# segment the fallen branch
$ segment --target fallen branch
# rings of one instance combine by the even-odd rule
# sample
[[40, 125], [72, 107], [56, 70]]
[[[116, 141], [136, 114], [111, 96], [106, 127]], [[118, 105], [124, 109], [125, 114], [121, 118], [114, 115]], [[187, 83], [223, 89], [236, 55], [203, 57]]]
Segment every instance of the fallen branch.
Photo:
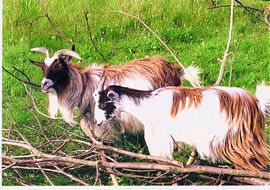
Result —
[[161, 162], [172, 165], [179, 167], [183, 167], [183, 163], [173, 160], [169, 160], [159, 157], [147, 155], [136, 153], [131, 152], [124, 150], [119, 149], [111, 146], [99, 145], [95, 146], [93, 146], [99, 149], [108, 150], [118, 153], [123, 154], [128, 156], [142, 159], [146, 160], [150, 160], [154, 161]]
[[[100, 160], [98, 161], [92, 161], [67, 157], [56, 156], [44, 153], [31, 146], [30, 144], [5, 141], [1, 144], [9, 146], [16, 146], [24, 148], [35, 154], [36, 156], [41, 157], [40, 161], [50, 161], [63, 162], [81, 165], [88, 166], [94, 168], [98, 166], [108, 168], [118, 168], [143, 169], [147, 169], [164, 171], [168, 171], [185, 174], [189, 173], [206, 174], [211, 174], [228, 175], [240, 177], [250, 177], [266, 179], [270, 179], [270, 173], [266, 172], [253, 171], [239, 170], [235, 169], [219, 168], [208, 166], [197, 166], [195, 165], [184, 168], [171, 165], [166, 165], [154, 163], [138, 162], [124, 162], [120, 163], [106, 162]], [[13, 159], [12, 162], [19, 163], [17, 159]], [[7, 157], [3, 157], [3, 160], [7, 159]]]
[[54, 186], [54, 184], [48, 176], [46, 172], [42, 170], [41, 166], [38, 164], [36, 164], [39, 169], [41, 169], [41, 172], [47, 180], [51, 186]]
[[234, 177], [235, 180], [249, 184], [254, 185], [262, 185], [267, 186], [265, 185], [269, 186], [270, 185], [270, 181], [268, 180], [256, 178], [240, 177]]
[[263, 10], [254, 8], [252, 7], [247, 6], [242, 3], [238, 0], [235, 0], [240, 6], [249, 12], [250, 12], [250, 10], [256, 11], [262, 13], [263, 13]]

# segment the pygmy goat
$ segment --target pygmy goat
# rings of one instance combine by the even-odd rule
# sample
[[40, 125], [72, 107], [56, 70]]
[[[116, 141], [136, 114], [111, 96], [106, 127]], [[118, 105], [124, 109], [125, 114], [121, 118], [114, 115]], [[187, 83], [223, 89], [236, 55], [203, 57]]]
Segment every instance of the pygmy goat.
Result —
[[[51, 116], [55, 117], [58, 111], [60, 111], [65, 121], [72, 124], [76, 123], [74, 119], [74, 112], [76, 108], [79, 108], [82, 114], [81, 126], [87, 134], [88, 129], [94, 125], [94, 108], [95, 102], [93, 98], [93, 95], [99, 84], [105, 65], [92, 65], [85, 69], [78, 64], [71, 63], [71, 56], [80, 59], [80, 56], [75, 52], [71, 50], [60, 50], [50, 57], [47, 49], [43, 47], [30, 49], [32, 51], [46, 54], [45, 60], [41, 62], [31, 61], [34, 64], [42, 68], [44, 75], [41, 85], [43, 92], [48, 93], [48, 109]], [[177, 86], [181, 85], [181, 79], [186, 79], [198, 83], [198, 70], [194, 67], [187, 68], [187, 74], [178, 66], [161, 58], [154, 57], [150, 58], [139, 59], [115, 66], [106, 66], [106, 72], [107, 80], [105, 85], [114, 84], [144, 90], [152, 90], [167, 86]], [[133, 133], [143, 131], [143, 124], [130, 115], [126, 114], [122, 114], [120, 118], [121, 122], [125, 128], [120, 130], [128, 131]], [[94, 132], [97, 137], [103, 137], [104, 140], [111, 141], [117, 138], [120, 129], [113, 126], [104, 128], [96, 126]]]
[[270, 94], [270, 87], [261, 85], [257, 87], [257, 98], [250, 93], [240, 88], [232, 87], [201, 87], [197, 88], [177, 87], [167, 87], [152, 91], [142, 91], [114, 85], [112, 85], [103, 90], [99, 91], [96, 96], [98, 103], [95, 108], [95, 117], [98, 124], [106, 124], [105, 120], [117, 118], [123, 111], [133, 115], [144, 124], [144, 132], [146, 144], [151, 155], [173, 159], [174, 142], [183, 143], [196, 147], [201, 158], [214, 162], [224, 162], [233, 164], [235, 168], [239, 169], [256, 170], [261, 170], [266, 167], [269, 162], [269, 145], [267, 145], [265, 127], [266, 121], [267, 103], [269, 106]]

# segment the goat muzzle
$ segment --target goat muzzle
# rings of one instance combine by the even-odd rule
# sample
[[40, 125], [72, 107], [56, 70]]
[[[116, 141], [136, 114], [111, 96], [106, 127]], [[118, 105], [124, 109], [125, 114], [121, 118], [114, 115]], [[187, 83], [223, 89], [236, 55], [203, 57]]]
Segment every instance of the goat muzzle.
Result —
[[52, 80], [48, 79], [43, 79], [41, 85], [42, 90], [44, 93], [48, 93], [52, 91], [54, 86], [54, 82]]

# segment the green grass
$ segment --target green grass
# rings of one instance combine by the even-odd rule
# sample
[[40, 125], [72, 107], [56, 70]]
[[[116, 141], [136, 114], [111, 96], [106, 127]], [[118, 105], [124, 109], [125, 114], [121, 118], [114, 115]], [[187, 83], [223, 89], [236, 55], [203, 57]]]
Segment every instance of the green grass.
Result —
[[[58, 29], [64, 33], [68, 39], [75, 43], [77, 51], [83, 59], [82, 64], [86, 66], [92, 63], [103, 63], [102, 59], [95, 50], [89, 39], [83, 12], [90, 11], [89, 19], [94, 39], [102, 52], [112, 65], [130, 60], [147, 56], [162, 56], [169, 60], [175, 62], [173, 58], [152, 34], [138, 23], [130, 18], [111, 11], [120, 10], [136, 14], [136, 9], [134, 1], [109, 0], [97, 1], [79, 0], [75, 1], [57, 0], [44, 1], [45, 8]], [[216, 58], [222, 58], [226, 46], [229, 26], [229, 8], [224, 8], [208, 10], [208, 1], [190, 0], [167, 0], [157, 1], [144, 0], [139, 1], [142, 19], [157, 32], [178, 55], [185, 66], [196, 65], [202, 69], [202, 77], [203, 85], [212, 85], [217, 78], [220, 66]], [[45, 17], [34, 20], [44, 14], [35, 0], [5, 0], [3, 4], [3, 66], [11, 70], [14, 65], [29, 75], [34, 82], [39, 84], [43, 76], [39, 69], [29, 63], [29, 59], [43, 60], [43, 56], [31, 53], [30, 48], [41, 46], [47, 47], [52, 53], [59, 49], [70, 48], [69, 44], [58, 35]], [[255, 18], [256, 13], [252, 14], [241, 9], [235, 8], [234, 34], [231, 46], [232, 55], [227, 62], [230, 63], [235, 53], [239, 37], [242, 36], [239, 48], [235, 57], [231, 86], [242, 87], [254, 93], [256, 85], [262, 81], [270, 82], [269, 45], [269, 30], [262, 20], [262, 16], [258, 14], [259, 19]], [[12, 127], [27, 136], [35, 146], [45, 140], [41, 137], [37, 136], [25, 126], [34, 126], [38, 129], [36, 121], [31, 112], [31, 105], [24, 89], [20, 82], [3, 72], [3, 129]], [[42, 122], [47, 135], [51, 135], [50, 125], [55, 128], [56, 133], [63, 133], [58, 126], [69, 127], [64, 121], [49, 121], [42, 117], [38, 116]], [[141, 151], [147, 154], [147, 149], [143, 143], [137, 145], [135, 140], [122, 145], [120, 141], [114, 145], [134, 151]], [[32, 92], [39, 108], [45, 113], [46, 96], [38, 89], [33, 89]], [[26, 172], [25, 176], [31, 180], [34, 175], [35, 184], [46, 185], [47, 181], [42, 176], [35, 173]], [[256, 0], [245, 0], [244, 3], [251, 7], [262, 8], [266, 6], [267, 2]], [[74, 184], [54, 174], [53, 181], [58, 185], [69, 185]], [[229, 66], [227, 65], [222, 85], [227, 86], [229, 82]], [[3, 177], [3, 185], [14, 185], [18, 183]], [[121, 184], [132, 185], [137, 182], [121, 179]], [[84, 133], [78, 127], [72, 130], [81, 135]], [[108, 176], [104, 176], [105, 184], [110, 184]], [[10, 172], [3, 172], [4, 176], [15, 175]], [[81, 177], [88, 180], [89, 174]], [[186, 159], [185, 156], [179, 156], [180, 160]], [[18, 150], [14, 150], [14, 154], [18, 154]], [[13, 71], [18, 75], [20, 73]], [[226, 3], [231, 3], [227, 0]], [[267, 126], [268, 136], [269, 131]]]

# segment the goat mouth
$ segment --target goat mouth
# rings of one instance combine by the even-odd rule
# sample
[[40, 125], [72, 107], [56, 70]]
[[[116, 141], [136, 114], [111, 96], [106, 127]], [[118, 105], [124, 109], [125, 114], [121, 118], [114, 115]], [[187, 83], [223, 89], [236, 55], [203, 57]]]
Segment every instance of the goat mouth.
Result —
[[53, 91], [54, 89], [53, 90], [53, 85], [49, 86], [42, 87], [42, 92], [47, 93], [49, 93]]

